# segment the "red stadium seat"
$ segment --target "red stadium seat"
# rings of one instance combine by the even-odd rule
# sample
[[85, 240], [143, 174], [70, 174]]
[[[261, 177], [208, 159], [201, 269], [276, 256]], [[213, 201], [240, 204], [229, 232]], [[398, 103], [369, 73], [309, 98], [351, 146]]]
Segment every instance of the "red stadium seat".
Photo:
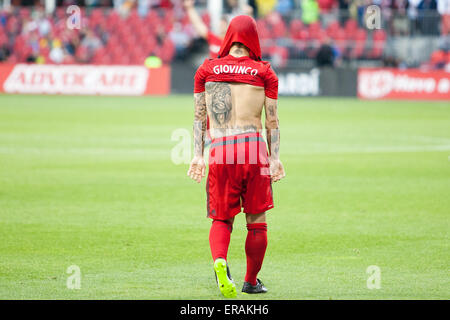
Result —
[[15, 64], [20, 62], [24, 62], [23, 61], [19, 61], [19, 59], [14, 55], [10, 55], [7, 60], [7, 63], [11, 64]]
[[161, 24], [161, 19], [156, 11], [152, 10], [151, 10], [145, 19], [148, 24], [151, 28], [156, 28], [157, 25]]
[[126, 20], [128, 23], [132, 23], [133, 20], [140, 20], [141, 18], [142, 17], [138, 14], [137, 9], [134, 8], [130, 10], [126, 19]]
[[337, 28], [339, 29], [335, 30], [333, 35], [332, 38], [333, 39], [336, 46], [341, 53], [342, 53], [345, 51], [347, 42], [347, 37], [346, 32], [341, 28]]
[[61, 63], [64, 64], [74, 64], [76, 62], [74, 57], [71, 55], [66, 55], [64, 58], [63, 62]]
[[8, 42], [8, 38], [4, 33], [0, 33], [0, 47], [7, 44]]
[[318, 33], [317, 35], [317, 39], [320, 44], [322, 44], [326, 42], [329, 38], [327, 33], [326, 30], [321, 29]]
[[319, 39], [320, 32], [321, 30], [321, 26], [319, 22], [315, 22], [308, 25], [309, 39], [311, 40], [315, 40]]
[[121, 23], [121, 18], [117, 12], [116, 11], [112, 11], [108, 15], [104, 16], [108, 23], [106, 24], [106, 28], [108, 31], [112, 31], [117, 30], [118, 25]]
[[257, 22], [257, 27], [258, 33], [261, 39], [270, 39], [272, 35], [267, 24], [263, 19], [259, 19]]
[[351, 52], [350, 51], [350, 56], [353, 58], [359, 58], [363, 56], [365, 49], [367, 37], [367, 32], [363, 29], [358, 29], [354, 35]]
[[298, 19], [295, 19], [291, 21], [289, 31], [290, 35], [292, 39], [301, 39], [302, 37], [302, 32], [304, 28], [304, 25], [302, 21]]
[[131, 61], [128, 55], [123, 55], [117, 59], [118, 63], [118, 64], [123, 65], [128, 65], [132, 62]]
[[171, 62], [174, 56], [175, 52], [175, 46], [172, 41], [168, 38], [164, 41], [164, 42], [159, 53], [159, 56], [164, 63], [168, 63]]
[[357, 30], [358, 28], [358, 23], [357, 21], [353, 19], [346, 20], [344, 28], [346, 32], [352, 32]]
[[274, 60], [275, 60], [278, 67], [285, 67], [287, 63], [289, 56], [289, 52], [287, 48], [286, 47], [278, 46], [274, 46], [271, 48], [269, 53], [273, 61]]
[[89, 18], [94, 21], [98, 21], [103, 18], [103, 13], [101, 9], [93, 9], [90, 14], [89, 17]]
[[21, 7], [19, 10], [19, 15], [21, 18], [22, 19], [26, 19], [30, 18], [31, 14], [31, 12], [29, 8], [27, 7]]
[[145, 51], [146, 55], [148, 55], [152, 52], [153, 52], [157, 45], [156, 39], [152, 36], [150, 36], [144, 39], [143, 40], [141, 44], [142, 49]]
[[67, 17], [66, 11], [66, 7], [57, 7], [55, 10], [55, 16], [56, 16], [58, 20], [63, 20], [64, 20], [64, 22]]
[[336, 33], [340, 28], [339, 22], [338, 21], [334, 21], [330, 23], [326, 29], [327, 34], [330, 38], [334, 38]]
[[[57, 7], [54, 15], [47, 17], [52, 25], [52, 31], [46, 37], [50, 44], [46, 47], [41, 48], [40, 54], [44, 56], [48, 55], [51, 42], [55, 39], [59, 39], [65, 43], [82, 39], [81, 35], [88, 29], [94, 30], [99, 36], [106, 32], [105, 38], [107, 42], [102, 50], [96, 51], [91, 60], [95, 64], [109, 63], [132, 64], [141, 64], [143, 59], [152, 53], [161, 56], [164, 63], [170, 63], [175, 55], [175, 47], [171, 40], [163, 40], [163, 44], [159, 44], [156, 40], [157, 34], [160, 39], [168, 38], [168, 34], [176, 23], [190, 24], [189, 19], [183, 10], [179, 11], [177, 6], [167, 6], [167, 8], [151, 9], [146, 16], [141, 17], [136, 8], [131, 8], [127, 16], [123, 17], [119, 11], [101, 8], [81, 7], [83, 30], [69, 30], [66, 26], [67, 14], [64, 7]], [[296, 58], [302, 58], [306, 54], [312, 57], [316, 49], [329, 38], [333, 39], [335, 44], [344, 56], [358, 59], [362, 57], [381, 58], [386, 44], [386, 34], [385, 30], [368, 31], [359, 28], [357, 20], [349, 18], [341, 28], [337, 21], [330, 22], [325, 30], [319, 22], [306, 25], [296, 16], [288, 23], [279, 12], [275, 11], [257, 20], [257, 26], [260, 37], [263, 55], [268, 56], [275, 54], [279, 57], [285, 57], [294, 54]], [[26, 7], [16, 7], [12, 13], [6, 13], [6, 25], [0, 25], [0, 45], [11, 43], [12, 59], [22, 61], [30, 51], [32, 37], [39, 33], [36, 30], [22, 37], [22, 29], [26, 19], [30, 18], [32, 9]], [[205, 11], [200, 16], [208, 26], [211, 20], [209, 13]], [[321, 8], [329, 8], [334, 0], [321, 0]], [[285, 39], [286, 46], [282, 49], [277, 44], [279, 39]], [[373, 45], [366, 51], [368, 44]], [[191, 26], [185, 30], [192, 30]], [[69, 59], [63, 62], [68, 63]], [[86, 61], [85, 57], [81, 61]]]
[[281, 38], [285, 36], [287, 31], [287, 30], [286, 26], [282, 17], [277, 11], [270, 13], [266, 18], [267, 23], [271, 30], [272, 36], [272, 38]]
[[442, 50], [436, 50], [431, 54], [430, 61], [432, 64], [445, 63], [446, 61], [446, 53]]
[[372, 41], [373, 46], [371, 52], [369, 53], [369, 57], [374, 58], [380, 58], [383, 54], [386, 42], [386, 34], [384, 30], [380, 29], [381, 30], [376, 30], [373, 32]]

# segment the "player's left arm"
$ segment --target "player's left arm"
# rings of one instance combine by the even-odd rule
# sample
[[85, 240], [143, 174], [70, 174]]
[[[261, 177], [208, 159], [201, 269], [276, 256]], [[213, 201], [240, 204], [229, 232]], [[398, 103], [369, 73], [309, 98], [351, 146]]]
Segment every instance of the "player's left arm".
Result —
[[270, 156], [269, 158], [271, 178], [272, 182], [280, 181], [285, 175], [285, 171], [279, 155], [280, 147], [280, 132], [278, 116], [278, 78], [270, 66], [268, 66], [265, 76], [265, 95], [266, 93], [265, 102], [265, 122], [266, 134]]
[[284, 167], [280, 159], [279, 153], [280, 149], [280, 132], [278, 116], [277, 107], [277, 99], [273, 99], [266, 96], [265, 101], [265, 124], [267, 140], [269, 152], [269, 159], [271, 176], [271, 180], [274, 182], [281, 180], [285, 175]]
[[206, 167], [203, 154], [204, 152], [204, 145], [206, 133], [207, 123], [207, 112], [205, 96], [205, 91], [194, 94], [195, 106], [194, 124], [193, 128], [194, 146], [194, 157], [190, 165], [187, 175], [197, 182], [200, 183], [205, 174]]

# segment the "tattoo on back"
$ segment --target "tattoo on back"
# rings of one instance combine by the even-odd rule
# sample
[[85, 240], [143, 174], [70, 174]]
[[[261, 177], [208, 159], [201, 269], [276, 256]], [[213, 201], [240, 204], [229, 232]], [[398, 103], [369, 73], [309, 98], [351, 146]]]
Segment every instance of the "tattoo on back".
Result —
[[229, 83], [217, 82], [208, 82], [206, 85], [206, 94], [210, 97], [211, 105], [211, 117], [215, 122], [216, 125], [220, 127], [225, 127], [231, 119], [232, 102], [231, 95], [231, 89]]

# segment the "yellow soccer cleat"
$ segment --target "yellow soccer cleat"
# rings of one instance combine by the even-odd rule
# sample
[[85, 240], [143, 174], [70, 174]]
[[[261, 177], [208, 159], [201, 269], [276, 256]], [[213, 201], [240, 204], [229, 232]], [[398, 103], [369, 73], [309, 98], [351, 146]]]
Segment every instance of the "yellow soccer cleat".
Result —
[[235, 298], [237, 295], [236, 288], [232, 278], [229, 272], [226, 261], [221, 258], [217, 258], [214, 263], [214, 269], [218, 286], [221, 292], [225, 298]]

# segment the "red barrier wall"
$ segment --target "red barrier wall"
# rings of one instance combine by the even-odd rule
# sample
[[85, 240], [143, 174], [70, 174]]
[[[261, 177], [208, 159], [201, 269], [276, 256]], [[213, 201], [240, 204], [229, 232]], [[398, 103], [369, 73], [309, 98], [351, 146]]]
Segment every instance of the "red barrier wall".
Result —
[[358, 72], [357, 94], [360, 99], [396, 99], [419, 100], [450, 100], [450, 73], [443, 71], [433, 71], [425, 72], [415, 69], [401, 70], [384, 68], [378, 69], [360, 68]]
[[143, 66], [126, 66], [116, 65], [112, 66], [102, 65], [50, 65], [28, 64], [18, 64], [14, 65], [0, 65], [0, 92], [11, 93], [36, 94], [71, 94], [94, 95], [166, 95], [170, 93], [170, 66], [164, 66], [154, 69], [149, 69]]

